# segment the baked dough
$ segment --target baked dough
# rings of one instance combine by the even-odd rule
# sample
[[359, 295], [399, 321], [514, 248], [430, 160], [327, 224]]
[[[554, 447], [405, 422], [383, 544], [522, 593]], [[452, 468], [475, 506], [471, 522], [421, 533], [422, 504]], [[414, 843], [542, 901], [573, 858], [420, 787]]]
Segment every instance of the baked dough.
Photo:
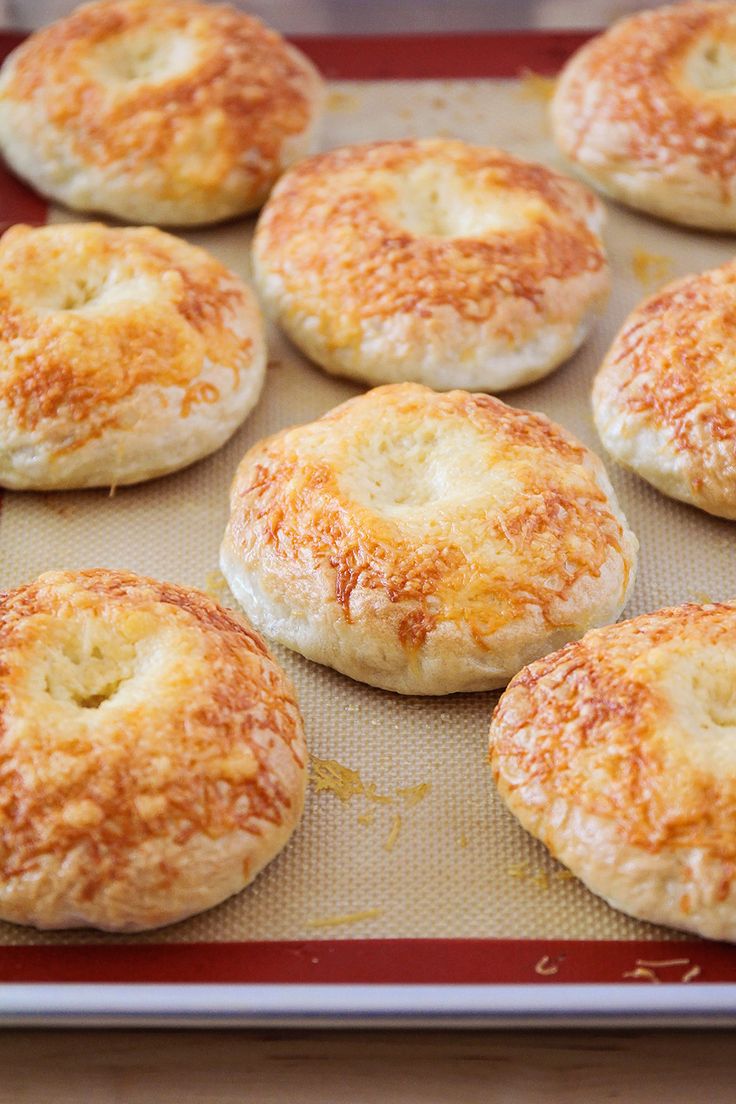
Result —
[[693, 931], [710, 938], [736, 940], [736, 602], [670, 608], [589, 633], [583, 639], [531, 665], [512, 681], [495, 711], [491, 728], [491, 763], [500, 795], [524, 827], [538, 838], [592, 890], [615, 907], [638, 918]]
[[0, 239], [0, 484], [13, 489], [58, 489], [134, 483], [173, 471], [214, 451], [234, 432], [257, 402], [264, 376], [266, 353], [261, 315], [250, 289], [205, 252], [154, 228], [113, 229], [93, 223], [35, 228], [15, 226]]
[[261, 22], [229, 7], [190, 0], [97, 0], [33, 35], [7, 59], [0, 73], [0, 148], [12, 169], [42, 193], [77, 210], [104, 212], [130, 222], [184, 225], [208, 223], [259, 208], [281, 171], [310, 150], [323, 99], [322, 80], [308, 59]]
[[310, 424], [284, 431], [253, 447], [242, 460], [231, 491], [231, 514], [221, 551], [221, 566], [232, 591], [256, 626], [276, 640], [359, 681], [407, 694], [437, 694], [490, 689], [504, 684], [522, 665], [620, 614], [633, 579], [637, 542], [619, 509], [600, 460], [543, 415], [516, 410], [489, 396], [456, 391], [440, 395], [414, 383], [381, 387], [349, 401]]
[[306, 754], [300, 715], [288, 680], [246, 622], [199, 592], [120, 571], [53, 572], [0, 597], [0, 824], [0, 918], [41, 928], [95, 927], [113, 931], [136, 931], [172, 923], [216, 904], [243, 888], [282, 849], [300, 818], [305, 790]]
[[277, 186], [258, 223], [254, 245], [254, 275], [266, 305], [291, 338], [309, 357], [330, 372], [374, 384], [413, 380], [443, 391], [454, 387], [498, 391], [528, 383], [549, 373], [578, 348], [607, 297], [610, 276], [600, 236], [604, 208], [586, 189], [547, 168], [498, 151], [447, 139], [385, 142], [349, 147], [308, 159], [291, 170]]
[[578, 51], [563, 70], [552, 103], [553, 131], [558, 144], [583, 178], [608, 195], [634, 207], [678, 223], [712, 229], [736, 230], [736, 6], [726, 0], [696, 0], [640, 13], [622, 21]]
[[736, 519], [736, 263], [731, 262], [716, 269], [679, 280], [654, 295], [631, 314], [613, 344], [595, 380], [593, 390], [594, 418], [603, 444], [615, 459], [638, 473], [665, 494], [723, 517]]

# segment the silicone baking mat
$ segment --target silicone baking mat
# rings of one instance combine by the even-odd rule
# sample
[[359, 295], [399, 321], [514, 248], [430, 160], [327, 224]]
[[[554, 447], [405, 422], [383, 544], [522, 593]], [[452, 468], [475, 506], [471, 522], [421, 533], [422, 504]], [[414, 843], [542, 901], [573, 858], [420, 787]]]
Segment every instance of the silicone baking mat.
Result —
[[[496, 694], [459, 695], [435, 699], [404, 697], [371, 689], [277, 647], [276, 651], [297, 687], [312, 756], [311, 794], [303, 824], [284, 853], [247, 890], [209, 912], [162, 931], [129, 938], [81, 932], [49, 934], [0, 923], [0, 977], [7, 981], [522, 982], [616, 981], [631, 985], [736, 980], [736, 951], [634, 921], [592, 896], [516, 824], [495, 795], [486, 761], [487, 730]], [[286, 425], [310, 420], [361, 389], [322, 374], [273, 330], [265, 393], [256, 411], [223, 450], [192, 468], [152, 483], [118, 490], [52, 494], [4, 493], [0, 521], [0, 585], [8, 588], [51, 568], [119, 567], [207, 589], [226, 603], [233, 602], [216, 568], [230, 480], [241, 454], [256, 440]], [[545, 121], [553, 71], [581, 40], [579, 35], [522, 35], [352, 40], [309, 39], [300, 43], [332, 79], [322, 148], [381, 138], [444, 135], [496, 146], [560, 167]], [[503, 396], [512, 404], [546, 412], [600, 453], [589, 410], [590, 379], [625, 315], [643, 296], [668, 279], [731, 259], [732, 240], [673, 228], [610, 205], [606, 236], [615, 285], [606, 315], [579, 355], [545, 381]], [[668, 500], [609, 462], [608, 467], [627, 517], [641, 542], [640, 571], [626, 616], [689, 599], [733, 597], [733, 526]], [[252, 220], [185, 235], [247, 278]], [[44, 204], [7, 175], [0, 182], [0, 221], [60, 221], [73, 216]]]

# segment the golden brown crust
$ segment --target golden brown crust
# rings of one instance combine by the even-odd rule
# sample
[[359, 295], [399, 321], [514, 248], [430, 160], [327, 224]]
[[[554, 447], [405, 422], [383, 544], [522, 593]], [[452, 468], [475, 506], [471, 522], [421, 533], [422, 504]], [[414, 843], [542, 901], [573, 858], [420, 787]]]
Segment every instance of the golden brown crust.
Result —
[[[687, 155], [697, 161], [700, 171], [728, 182], [736, 170], [736, 103], [730, 94], [705, 96], [687, 84], [682, 75], [683, 62], [701, 35], [732, 49], [736, 43], [733, 3], [696, 0], [688, 3], [670, 5], [626, 19], [588, 44], [565, 92], [578, 106], [576, 132], [569, 144], [573, 157], [592, 122], [604, 118], [609, 123], [625, 125], [630, 138], [625, 155], [660, 165]], [[585, 94], [585, 82], [592, 79], [605, 87], [605, 97], [593, 104]]]
[[[574, 596], [620, 559], [624, 572], [613, 588], [621, 601], [628, 587], [633, 553], [631, 536], [610, 502], [597, 462], [586, 449], [541, 415], [516, 410], [491, 397], [458, 391], [439, 395], [415, 384], [381, 387], [341, 405], [313, 424], [286, 431], [254, 446], [241, 462], [232, 491], [228, 544], [256, 575], [279, 576], [298, 606], [312, 589], [315, 606], [336, 602], [335, 618], [347, 624], [376, 616], [385, 604], [396, 620], [397, 637], [410, 662], [446, 631], [471, 639], [471, 649], [491, 654], [497, 646], [493, 635], [532, 615], [538, 636], [570, 629], [582, 614]], [[398, 501], [394, 504], [388, 482], [396, 470]], [[428, 487], [422, 486], [423, 467], [430, 473]], [[383, 629], [390, 635], [386, 612]]]
[[[185, 425], [199, 421], [203, 407], [214, 405], [223, 412], [223, 421], [240, 422], [257, 397], [263, 373], [263, 339], [259, 312], [247, 287], [212, 257], [174, 237], [151, 228], [119, 229], [88, 223], [32, 228], [16, 225], [0, 239], [0, 414], [8, 457], [0, 462], [0, 479], [13, 487], [12, 450], [45, 443], [51, 451], [50, 466], [77, 451], [118, 431], [138, 431], [143, 479], [147, 454], [153, 455], [166, 435], [173, 467], [180, 466], [175, 438], [189, 435], [197, 451], [189, 461], [220, 445], [221, 439], [199, 448], [198, 431]], [[101, 481], [116, 482], [115, 460], [97, 456]], [[166, 470], [164, 458], [156, 457], [151, 467]], [[47, 470], [39, 482], [55, 477]], [[131, 481], [121, 470], [121, 481]]]
[[[121, 927], [153, 926], [187, 914], [187, 861], [196, 858], [202, 839], [209, 848], [236, 836], [252, 842], [241, 845], [241, 888], [264, 862], [254, 862], [263, 836], [294, 827], [301, 808], [305, 755], [299, 717], [290, 687], [258, 637], [241, 618], [220, 607], [202, 593], [120, 572], [92, 570], [75, 573], [51, 573], [0, 597], [0, 908], [7, 918], [54, 927], [54, 909], [63, 925], [69, 912], [78, 922], [116, 928], [116, 916], [107, 914], [108, 899], [132, 894], [132, 901], [119, 901]], [[48, 902], [28, 900], [29, 886], [50, 877], [58, 866], [59, 897], [48, 914]], [[137, 877], [141, 878], [139, 906], [144, 923], [135, 923]], [[68, 885], [64, 865], [75, 867], [75, 881]], [[15, 914], [18, 907], [28, 908], [28, 918]]]
[[587, 634], [583, 639], [530, 665], [511, 682], [495, 710], [491, 728], [491, 763], [500, 792], [512, 811], [592, 888], [631, 914], [736, 939], [733, 891], [736, 886], [736, 759], [731, 748], [734, 728], [733, 678], [736, 667], [736, 608], [733, 603], [702, 605], [690, 604], [649, 614]]
[[[152, 199], [186, 202], [195, 191], [206, 221], [207, 195], [211, 194], [216, 218], [229, 213], [218, 209], [218, 194], [234, 174], [247, 174], [248, 185], [240, 209], [245, 210], [261, 202], [283, 165], [285, 144], [310, 128], [320, 96], [320, 80], [309, 61], [260, 21], [228, 6], [204, 4], [196, 0], [97, 0], [33, 35], [17, 52], [2, 97], [10, 104], [29, 104], [49, 128], [65, 136], [65, 157], [101, 171], [118, 168], [127, 178], [144, 177], [150, 164], [162, 170]], [[164, 37], [192, 55], [170, 72], [136, 72], [139, 35], [145, 36], [142, 65]], [[121, 43], [121, 57], [104, 55]], [[125, 51], [126, 39], [132, 44], [130, 60]]]
[[723, 516], [736, 516], [736, 374], [732, 351], [736, 330], [736, 264], [731, 262], [716, 269], [679, 280], [652, 296], [633, 312], [615, 340], [596, 378], [593, 394], [594, 408], [602, 439], [613, 455], [668, 493]]
[[[86, 224], [40, 229], [16, 225], [0, 239], [0, 344], [3, 369], [0, 379], [0, 401], [6, 402], [22, 428], [35, 428], [41, 420], [65, 415], [70, 421], [84, 426], [89, 435], [98, 434], [115, 419], [115, 407], [136, 389], [149, 384], [180, 387], [184, 393], [179, 416], [187, 417], [193, 403], [186, 401], [187, 388], [200, 373], [204, 350], [212, 361], [231, 366], [236, 383], [252, 342], [222, 323], [246, 296], [223, 266], [212, 257], [152, 228], [118, 229]], [[72, 302], [77, 289], [73, 278], [84, 264], [102, 273], [99, 285], [114, 267], [119, 277], [142, 281], [152, 278], [160, 282], [158, 299], [131, 303], [131, 310], [91, 315], [44, 308], [44, 292], [62, 298], [67, 280]], [[70, 275], [70, 249], [78, 270]], [[79, 434], [75, 442], [78, 447], [87, 439]]]
[[599, 233], [603, 218], [603, 207], [588, 190], [541, 165], [520, 160], [504, 152], [443, 139], [380, 142], [343, 148], [301, 162], [280, 181], [259, 220], [254, 241], [254, 275], [264, 302], [297, 345], [326, 370], [374, 384], [416, 381], [436, 388], [499, 391], [533, 381], [550, 372], [579, 347], [607, 296], [610, 277]]
[[[515, 410], [489, 396], [454, 391], [435, 397], [415, 385], [381, 388], [344, 404], [320, 418], [311, 442], [303, 427], [281, 433], [253, 447], [242, 460], [232, 495], [238, 511], [232, 521], [235, 542], [246, 540], [246, 530], [261, 537], [279, 558], [290, 559], [307, 547], [320, 565], [328, 562], [334, 573], [335, 597], [349, 621], [351, 597], [356, 587], [384, 591], [391, 602], [413, 602], [403, 633], [415, 647], [437, 621], [468, 619], [478, 640], [520, 614], [530, 600], [539, 605], [545, 619], [553, 619], [551, 608], [565, 598], [583, 573], [598, 573], [612, 546], [620, 552], [621, 527], [614, 518], [589, 507], [606, 505], [606, 494], [583, 469], [584, 449], [542, 416]], [[471, 543], [443, 542], [442, 547], [427, 545], [419, 550], [397, 523], [367, 514], [340, 487], [339, 474], [384, 403], [394, 403], [407, 429], [420, 418], [425, 426], [441, 426], [446, 419], [467, 418], [488, 449], [488, 460], [537, 461], [525, 471], [523, 494], [502, 514], [489, 519], [485, 501], [476, 502], [462, 517]], [[478, 571], [490, 538], [513, 547], [515, 570], [530, 582], [521, 592], [516, 579]], [[341, 437], [341, 456], [328, 464], [320, 462], [320, 443], [327, 434]], [[439, 597], [442, 612], [430, 613], [431, 599]], [[572, 475], [566, 464], [579, 468]]]
[[726, 58], [731, 69], [736, 37], [733, 3], [722, 0], [693, 0], [657, 8], [623, 20], [582, 48], [568, 64], [559, 81], [552, 109], [555, 135], [565, 154], [578, 164], [585, 175], [618, 198], [679, 221], [708, 226], [733, 224], [732, 180], [736, 171], [736, 102], [732, 93], [733, 79], [726, 79], [720, 71]]
[[[544, 280], [559, 280], [605, 268], [605, 258], [598, 237], [585, 222], [584, 213], [593, 216], [596, 204], [588, 192], [541, 165], [525, 162], [506, 153], [453, 141], [403, 140], [350, 147], [315, 156], [298, 164], [280, 184], [258, 224], [255, 248], [270, 271], [277, 273], [290, 289], [289, 271], [309, 280], [300, 292], [302, 310], [321, 318], [326, 314], [318, 287], [339, 296], [342, 308], [330, 338], [335, 344], [352, 340], [362, 320], [388, 317], [397, 312], [430, 312], [447, 304], [469, 321], [480, 322], [493, 316], [502, 300], [511, 296], [525, 300], [541, 310]], [[435, 156], [445, 159], [460, 177], [473, 180], [478, 191], [521, 193], [535, 211], [524, 227], [512, 233], [444, 237], [412, 234], [381, 209], [382, 202], [391, 198], [392, 178]], [[357, 264], [350, 244], [359, 242], [361, 255], [374, 261]]]

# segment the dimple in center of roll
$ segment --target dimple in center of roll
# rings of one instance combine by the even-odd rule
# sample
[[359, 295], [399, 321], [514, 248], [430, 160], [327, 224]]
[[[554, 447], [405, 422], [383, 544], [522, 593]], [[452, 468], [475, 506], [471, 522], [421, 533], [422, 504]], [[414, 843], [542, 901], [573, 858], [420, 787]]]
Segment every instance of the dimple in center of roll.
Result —
[[[18, 716], [25, 715], [27, 702], [35, 702], [41, 712], [51, 707], [54, 717], [59, 706], [65, 710], [74, 707], [90, 721], [93, 715], [109, 707], [119, 711], [146, 709], [154, 688], [164, 695], [167, 686], [177, 685], [182, 671], [191, 660], [191, 640], [169, 627], [164, 633], [150, 616], [133, 612], [109, 619], [87, 609], [54, 618], [42, 617], [33, 625], [33, 638], [20, 646], [26, 657], [24, 688], [16, 703]], [[178, 655], [178, 666], [170, 661], [173, 651]]]
[[703, 645], [692, 651], [675, 643], [674, 647], [676, 654], [661, 666], [666, 673], [662, 688], [672, 704], [673, 716], [676, 723], [672, 738], [677, 741], [692, 764], [706, 772], [719, 774], [736, 772], [736, 653], [717, 644]]
[[703, 36], [686, 58], [684, 66], [684, 78], [699, 91], [717, 93], [736, 93], [736, 22], [729, 30], [727, 37], [716, 39], [710, 36]]
[[396, 519], [406, 518], [433, 517], [437, 511], [458, 511], [468, 504], [481, 500], [487, 510], [498, 510], [515, 495], [519, 483], [505, 464], [465, 425], [443, 426], [440, 432], [435, 426], [418, 427], [385, 435], [378, 433], [355, 440], [350, 462], [340, 476], [341, 489], [352, 499], [380, 516]]
[[426, 159], [399, 172], [387, 172], [384, 176], [380, 207], [383, 215], [417, 237], [476, 238], [505, 231], [512, 232], [523, 229], [542, 214], [544, 205], [540, 200], [496, 183], [487, 175], [479, 178], [478, 174], [462, 174], [453, 164], [438, 160]]
[[109, 268], [92, 264], [75, 268], [73, 260], [69, 260], [64, 273], [60, 267], [63, 258], [52, 255], [45, 270], [34, 283], [15, 281], [13, 291], [17, 301], [42, 316], [59, 312], [70, 312], [92, 316], [130, 308], [130, 303], [147, 303], [161, 297], [161, 286], [152, 276], [135, 270], [135, 266], [111, 263]]
[[154, 33], [142, 27], [126, 31], [102, 40], [91, 46], [84, 63], [87, 70], [97, 81], [109, 87], [145, 84], [162, 84], [181, 74], [186, 73], [196, 62], [197, 46], [185, 32], [171, 30], [167, 34], [159, 30]]
[[133, 645], [120, 639], [100, 641], [91, 645], [83, 640], [71, 636], [66, 642], [49, 650], [45, 682], [46, 693], [53, 699], [74, 704], [83, 709], [96, 709], [114, 698], [123, 684], [133, 677], [136, 665], [136, 650]]

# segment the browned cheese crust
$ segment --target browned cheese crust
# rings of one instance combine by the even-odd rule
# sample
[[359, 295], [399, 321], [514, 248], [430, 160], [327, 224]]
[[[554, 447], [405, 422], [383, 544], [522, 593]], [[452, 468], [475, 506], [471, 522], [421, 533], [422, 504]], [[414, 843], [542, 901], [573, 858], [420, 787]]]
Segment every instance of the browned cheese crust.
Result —
[[[63, 161], [91, 173], [90, 181], [107, 179], [110, 172], [122, 174], [135, 191], [136, 178], [154, 206], [150, 217], [130, 214], [136, 221], [183, 222], [209, 221], [258, 206], [288, 161], [287, 147], [310, 129], [321, 98], [321, 79], [306, 58], [258, 20], [225, 5], [186, 0], [97, 0], [33, 35], [14, 55], [10, 75], [1, 95], [11, 105], [27, 105], [31, 113], [9, 124], [5, 139], [11, 164], [15, 163], [16, 130], [28, 119], [37, 132], [38, 160], [56, 162], [61, 147], [51, 142], [50, 133], [63, 136]], [[109, 209], [101, 188], [98, 199], [66, 192], [62, 183], [58, 198], [84, 209]], [[55, 165], [47, 178], [42, 165], [38, 186], [55, 194], [53, 180], [63, 181]], [[229, 193], [236, 177], [240, 179], [240, 205]], [[26, 154], [16, 167], [26, 176]], [[162, 41], [166, 44], [158, 65], [156, 51]], [[177, 65], [176, 50], [189, 52]], [[109, 208], [124, 218], [125, 211]]]
[[[305, 631], [328, 618], [332, 629], [324, 625], [323, 660], [341, 668], [340, 647], [331, 638], [353, 624], [366, 639], [362, 659], [348, 673], [368, 681], [380, 679], [371, 671], [369, 640], [386, 662], [402, 668], [408, 664], [410, 682], [439, 687], [457, 680], [477, 687], [505, 682], [519, 655], [545, 646], [551, 633], [576, 634], [611, 603], [620, 608], [629, 585], [636, 544], [608, 493], [611, 490], [598, 459], [547, 417], [511, 408], [495, 398], [458, 391], [439, 395], [415, 384], [390, 385], [349, 401], [311, 424], [277, 434], [246, 453], [232, 486], [230, 523], [224, 548], [237, 578], [241, 569], [254, 584], [263, 601], [258, 608], [245, 605], [258, 626], [302, 650], [270, 620], [268, 602], [291, 609]], [[402, 658], [387, 659], [398, 648]]]
[[545, 375], [576, 349], [608, 294], [608, 268], [601, 240], [602, 206], [588, 190], [541, 165], [520, 160], [504, 152], [448, 139], [380, 142], [343, 148], [302, 161], [281, 180], [259, 220], [254, 245], [255, 275], [264, 300], [298, 346], [329, 371], [377, 383], [414, 380], [445, 390], [457, 385], [470, 389], [501, 390]]
[[118, 571], [55, 572], [0, 596], [0, 917], [45, 928], [89, 925], [122, 930], [159, 926], [205, 908], [245, 885], [285, 842], [301, 814], [306, 757], [301, 724], [292, 689], [261, 641], [241, 618], [220, 607], [203, 593]]
[[12, 487], [97, 485], [136, 481], [181, 466], [218, 447], [255, 403], [262, 383], [265, 354], [260, 313], [248, 288], [210, 255], [172, 236], [151, 228], [118, 229], [87, 222], [36, 228], [15, 225], [0, 241], [0, 482]]
[[736, 606], [728, 603], [703, 606], [691, 604], [661, 611], [589, 633], [581, 640], [528, 666], [509, 685], [495, 710], [491, 728], [491, 765], [500, 794], [522, 824], [599, 894], [631, 915], [698, 931], [716, 938], [736, 939], [736, 718], [733, 689], [736, 666]]
[[593, 398], [596, 420], [602, 439], [613, 456], [642, 475], [665, 493], [722, 516], [736, 518], [736, 361], [733, 351], [736, 334], [736, 264], [731, 262], [716, 269], [679, 280], [656, 294], [634, 311], [618, 335], [601, 368], [594, 385]]
[[579, 50], [563, 71], [553, 103], [554, 133], [564, 153], [579, 167], [584, 176], [615, 197], [657, 214], [693, 225], [735, 228], [733, 181], [736, 170], [736, 98], [733, 94], [736, 45], [736, 15], [733, 3], [723, 0], [693, 0], [657, 8], [623, 20]]
[[[606, 264], [599, 238], [580, 217], [581, 208], [592, 216], [597, 200], [580, 186], [543, 166], [523, 161], [504, 152], [453, 142], [436, 143], [461, 176], [474, 179], [477, 186], [523, 193], [528, 203], [536, 202], [536, 217], [514, 234], [487, 235], [486, 240], [466, 237], [421, 236], [405, 231], [381, 211], [381, 200], [392, 200], [389, 173], [401, 174], [431, 155], [433, 143], [404, 140], [345, 148], [312, 157], [292, 169], [259, 222], [257, 250], [268, 250], [268, 262], [286, 279], [290, 270], [308, 275], [302, 304], [308, 313], [319, 316], [328, 308], [319, 295], [327, 289], [342, 305], [336, 341], [350, 341], [361, 319], [388, 317], [398, 311], [427, 311], [448, 304], [464, 318], [476, 322], [491, 317], [509, 294], [541, 306], [544, 281], [602, 269]], [[357, 265], [346, 242], [360, 241], [363, 264]]]

